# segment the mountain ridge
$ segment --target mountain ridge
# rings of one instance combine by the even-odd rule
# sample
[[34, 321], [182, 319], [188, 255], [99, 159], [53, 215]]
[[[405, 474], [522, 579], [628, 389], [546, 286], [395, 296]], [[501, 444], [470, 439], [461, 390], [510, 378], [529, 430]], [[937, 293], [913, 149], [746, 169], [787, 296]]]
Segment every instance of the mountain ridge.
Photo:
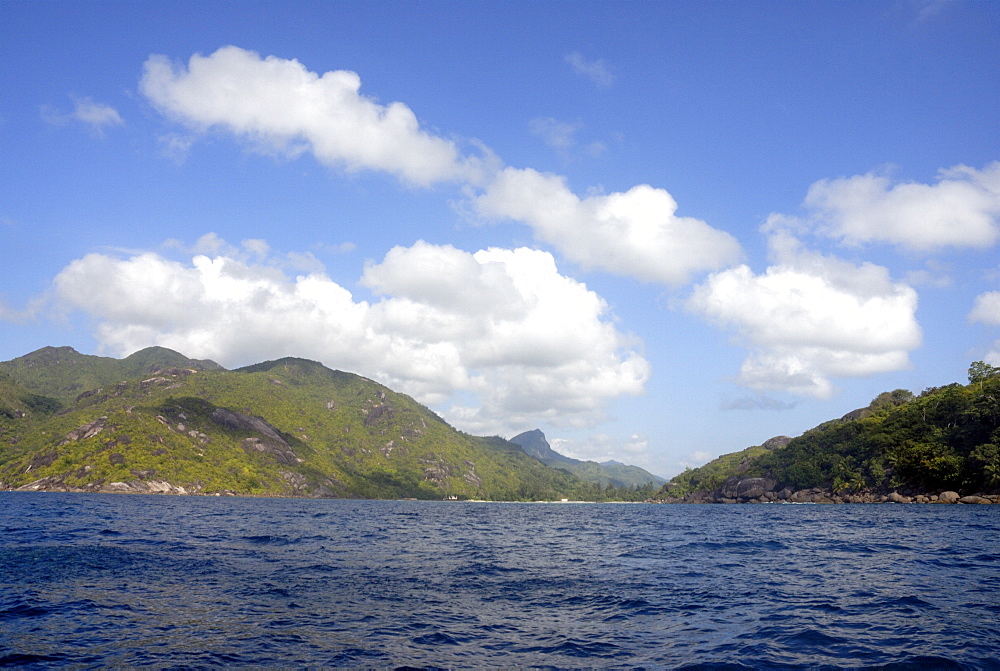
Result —
[[123, 380], [164, 368], [174, 367], [201, 370], [223, 370], [222, 366], [213, 361], [191, 359], [173, 350], [157, 346], [141, 349], [122, 359], [82, 354], [68, 346], [55, 347], [47, 346], [6, 362], [0, 362], [0, 370], [29, 391], [54, 398], [64, 402], [73, 400], [79, 393], [114, 384]]
[[601, 500], [607, 493], [563, 470], [550, 468], [500, 437], [476, 437], [457, 431], [436, 414], [409, 397], [356, 374], [330, 369], [317, 362], [290, 357], [251, 365], [233, 371], [162, 348], [146, 349], [120, 360], [84, 355], [70, 348], [49, 347], [0, 364], [0, 489], [272, 496], [524, 500]]

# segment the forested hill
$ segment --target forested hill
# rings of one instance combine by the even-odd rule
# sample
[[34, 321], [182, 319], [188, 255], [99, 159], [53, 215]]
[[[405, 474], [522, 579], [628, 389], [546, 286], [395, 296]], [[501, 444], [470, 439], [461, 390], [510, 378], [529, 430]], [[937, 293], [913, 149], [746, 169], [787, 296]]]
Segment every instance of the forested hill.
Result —
[[413, 399], [360, 376], [327, 368], [315, 362], [290, 357], [228, 372], [213, 362], [194, 360], [162, 347], [143, 350], [121, 360], [83, 355], [68, 347], [48, 348], [0, 364], [0, 489], [388, 498], [535, 500], [592, 498], [601, 491], [562, 470], [550, 468], [503, 439], [474, 437], [458, 431]]
[[904, 389], [881, 394], [868, 405], [812, 429], [794, 439], [780, 437], [735, 453], [727, 454], [701, 467], [683, 472], [664, 486], [655, 499], [666, 501], [741, 501], [798, 500], [831, 501], [929, 500], [946, 491], [974, 497], [1000, 494], [1000, 369], [977, 361], [969, 368], [969, 383], [928, 388], [917, 396]]

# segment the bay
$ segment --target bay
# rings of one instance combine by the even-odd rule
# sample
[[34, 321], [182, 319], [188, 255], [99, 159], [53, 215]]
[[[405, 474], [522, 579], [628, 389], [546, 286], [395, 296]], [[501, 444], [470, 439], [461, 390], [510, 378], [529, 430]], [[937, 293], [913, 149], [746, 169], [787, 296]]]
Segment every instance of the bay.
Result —
[[0, 665], [32, 668], [134, 666], [175, 667], [285, 667], [824, 668], [1000, 668], [1000, 507], [947, 505], [689, 505], [529, 504], [184, 497], [0, 492]]

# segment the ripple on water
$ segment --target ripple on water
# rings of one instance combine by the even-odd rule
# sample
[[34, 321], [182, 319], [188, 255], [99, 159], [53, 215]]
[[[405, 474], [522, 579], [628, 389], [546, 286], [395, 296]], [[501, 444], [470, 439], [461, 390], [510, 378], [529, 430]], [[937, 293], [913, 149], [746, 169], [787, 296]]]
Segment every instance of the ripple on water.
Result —
[[470, 667], [475, 666], [737, 668], [999, 668], [1000, 628], [996, 621], [998, 515], [958, 507], [822, 506], [550, 506], [443, 503], [9, 495], [0, 493], [0, 514], [17, 518], [0, 522], [0, 598], [0, 666], [144, 666]]

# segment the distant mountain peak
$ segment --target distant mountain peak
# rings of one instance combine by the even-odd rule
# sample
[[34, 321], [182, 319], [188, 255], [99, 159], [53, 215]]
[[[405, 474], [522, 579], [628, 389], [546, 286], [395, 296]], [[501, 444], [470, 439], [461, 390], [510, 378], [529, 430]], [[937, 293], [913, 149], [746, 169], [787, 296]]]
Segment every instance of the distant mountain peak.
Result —
[[30, 356], [34, 354], [45, 353], [70, 353], [79, 354], [79, 352], [70, 346], [45, 346], [25, 356]]
[[211, 360], [200, 360], [192, 359], [177, 351], [159, 346], [151, 346], [134, 352], [120, 361], [124, 370], [135, 371], [140, 371], [149, 373], [164, 368], [176, 367], [181, 368], [193, 368], [203, 370], [222, 370], [222, 366]]
[[85, 356], [70, 346], [46, 346], [17, 358], [15, 361], [23, 361], [30, 365], [35, 362], [50, 363], [58, 363], [68, 358], [76, 359]]
[[274, 360], [270, 360], [237, 369], [240, 372], [258, 372], [270, 370], [277, 368], [323, 369], [329, 369], [320, 362], [304, 358], [296, 357], [285, 357]]
[[600, 463], [575, 459], [561, 454], [552, 449], [542, 431], [535, 429], [517, 435], [510, 439], [510, 442], [520, 446], [524, 452], [550, 466], [568, 470], [581, 479], [605, 485], [609, 483], [618, 486], [633, 486], [644, 485], [650, 482], [661, 484], [667, 481], [637, 466], [628, 465], [612, 460]]
[[559, 453], [552, 449], [543, 432], [537, 428], [517, 435], [510, 439], [511, 442], [520, 446], [524, 452], [531, 456], [544, 462], [552, 461], [555, 462], [574, 463], [578, 461]]

